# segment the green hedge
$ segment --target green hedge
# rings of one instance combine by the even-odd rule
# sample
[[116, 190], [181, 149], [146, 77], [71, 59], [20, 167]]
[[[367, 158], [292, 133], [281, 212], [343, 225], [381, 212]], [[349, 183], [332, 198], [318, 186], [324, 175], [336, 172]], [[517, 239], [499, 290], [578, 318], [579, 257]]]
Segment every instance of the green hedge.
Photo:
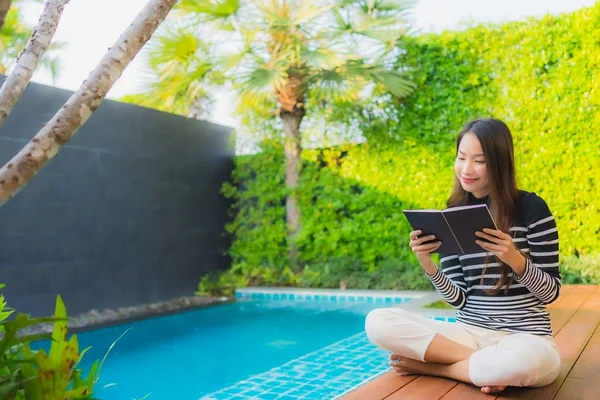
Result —
[[343, 280], [348, 287], [392, 288], [412, 289], [429, 287], [407, 245], [409, 227], [400, 210], [409, 207], [444, 207], [452, 182], [455, 134], [468, 119], [481, 116], [492, 116], [506, 120], [514, 135], [520, 188], [537, 193], [547, 201], [557, 220], [567, 282], [599, 282], [598, 255], [600, 247], [600, 135], [600, 8], [600, 3], [573, 13], [499, 25], [473, 27], [465, 31], [426, 35], [407, 40], [403, 45], [407, 51], [398, 60], [398, 65], [411, 67], [413, 81], [419, 85], [416, 93], [401, 101], [381, 97], [363, 112], [348, 114], [363, 130], [367, 143], [303, 152], [304, 168], [301, 183], [302, 230], [298, 240], [306, 270], [298, 275], [286, 269], [282, 148], [277, 144], [265, 143], [261, 154], [237, 157], [233, 183], [224, 186], [224, 193], [234, 200], [235, 221], [227, 228], [234, 238], [230, 251], [239, 281], [234, 284], [283, 284], [336, 287]]

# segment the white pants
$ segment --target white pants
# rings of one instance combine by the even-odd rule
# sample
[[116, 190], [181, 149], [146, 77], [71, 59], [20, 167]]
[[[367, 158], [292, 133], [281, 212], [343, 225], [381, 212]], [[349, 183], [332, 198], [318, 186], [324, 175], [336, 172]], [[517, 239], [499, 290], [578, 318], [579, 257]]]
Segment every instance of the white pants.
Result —
[[558, 375], [561, 361], [559, 353], [553, 338], [547, 335], [543, 336], [523, 333], [513, 333], [481, 328], [459, 323], [453, 323], [437, 321], [411, 313], [399, 308], [382, 308], [371, 311], [366, 318], [365, 328], [369, 341], [383, 349], [411, 359], [424, 361], [425, 352], [436, 334], [440, 334], [453, 341], [477, 351], [470, 356], [469, 376], [475, 386], [527, 386], [540, 387], [552, 383]]

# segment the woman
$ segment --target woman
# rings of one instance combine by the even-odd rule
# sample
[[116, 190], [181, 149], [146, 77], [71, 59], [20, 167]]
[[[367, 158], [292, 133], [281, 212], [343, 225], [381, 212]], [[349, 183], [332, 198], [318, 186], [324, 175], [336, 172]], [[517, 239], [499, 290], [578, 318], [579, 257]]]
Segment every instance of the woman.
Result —
[[444, 299], [457, 310], [457, 323], [446, 323], [415, 315], [398, 308], [375, 309], [367, 316], [365, 328], [369, 339], [378, 346], [391, 352], [390, 363], [400, 374], [421, 374], [445, 377], [477, 385], [485, 393], [501, 392], [507, 386], [545, 386], [554, 381], [560, 370], [560, 357], [552, 335], [549, 314], [545, 306], [558, 298], [561, 284], [558, 263], [558, 234], [554, 218], [544, 200], [535, 194], [517, 189], [512, 136], [507, 126], [497, 119], [478, 119], [467, 124], [456, 138], [455, 188], [448, 202], [448, 207], [487, 203], [499, 230], [486, 229], [476, 233], [482, 253], [470, 254], [440, 254], [441, 270], [433, 263], [430, 255], [441, 245], [431, 236], [420, 236], [420, 231], [410, 232], [410, 246], [431, 282]]

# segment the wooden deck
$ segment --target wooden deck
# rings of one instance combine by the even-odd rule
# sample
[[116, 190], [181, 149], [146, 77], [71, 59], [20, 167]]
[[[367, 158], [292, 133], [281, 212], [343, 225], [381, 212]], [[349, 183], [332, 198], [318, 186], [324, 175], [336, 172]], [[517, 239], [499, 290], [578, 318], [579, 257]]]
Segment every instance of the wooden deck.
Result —
[[561, 373], [554, 383], [548, 386], [536, 389], [510, 387], [501, 394], [491, 395], [482, 394], [479, 389], [473, 386], [446, 379], [423, 376], [399, 376], [391, 371], [347, 394], [342, 400], [380, 400], [384, 399], [421, 400], [432, 400], [436, 399], [451, 400], [471, 399], [476, 400], [501, 400], [516, 399], [539, 400], [593, 400], [600, 399], [600, 287], [589, 285], [563, 286], [560, 298], [549, 306], [552, 319], [553, 332], [560, 351], [562, 362]]

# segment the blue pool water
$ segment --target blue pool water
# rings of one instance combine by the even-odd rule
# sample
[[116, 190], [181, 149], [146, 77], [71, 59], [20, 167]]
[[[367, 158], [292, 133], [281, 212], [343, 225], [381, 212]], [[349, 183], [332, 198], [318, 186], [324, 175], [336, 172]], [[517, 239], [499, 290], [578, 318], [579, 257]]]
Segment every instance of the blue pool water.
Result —
[[112, 342], [128, 329], [126, 335], [117, 343], [108, 357], [96, 388], [96, 398], [116, 400], [139, 399], [148, 394], [148, 399], [230, 399], [313, 398], [321, 400], [333, 397], [387, 368], [386, 355], [370, 344], [363, 333], [365, 315], [373, 309], [387, 304], [364, 304], [254, 300], [241, 299], [236, 302], [79, 334], [80, 348], [93, 347], [85, 356], [82, 366], [86, 372], [91, 362], [102, 357]]

